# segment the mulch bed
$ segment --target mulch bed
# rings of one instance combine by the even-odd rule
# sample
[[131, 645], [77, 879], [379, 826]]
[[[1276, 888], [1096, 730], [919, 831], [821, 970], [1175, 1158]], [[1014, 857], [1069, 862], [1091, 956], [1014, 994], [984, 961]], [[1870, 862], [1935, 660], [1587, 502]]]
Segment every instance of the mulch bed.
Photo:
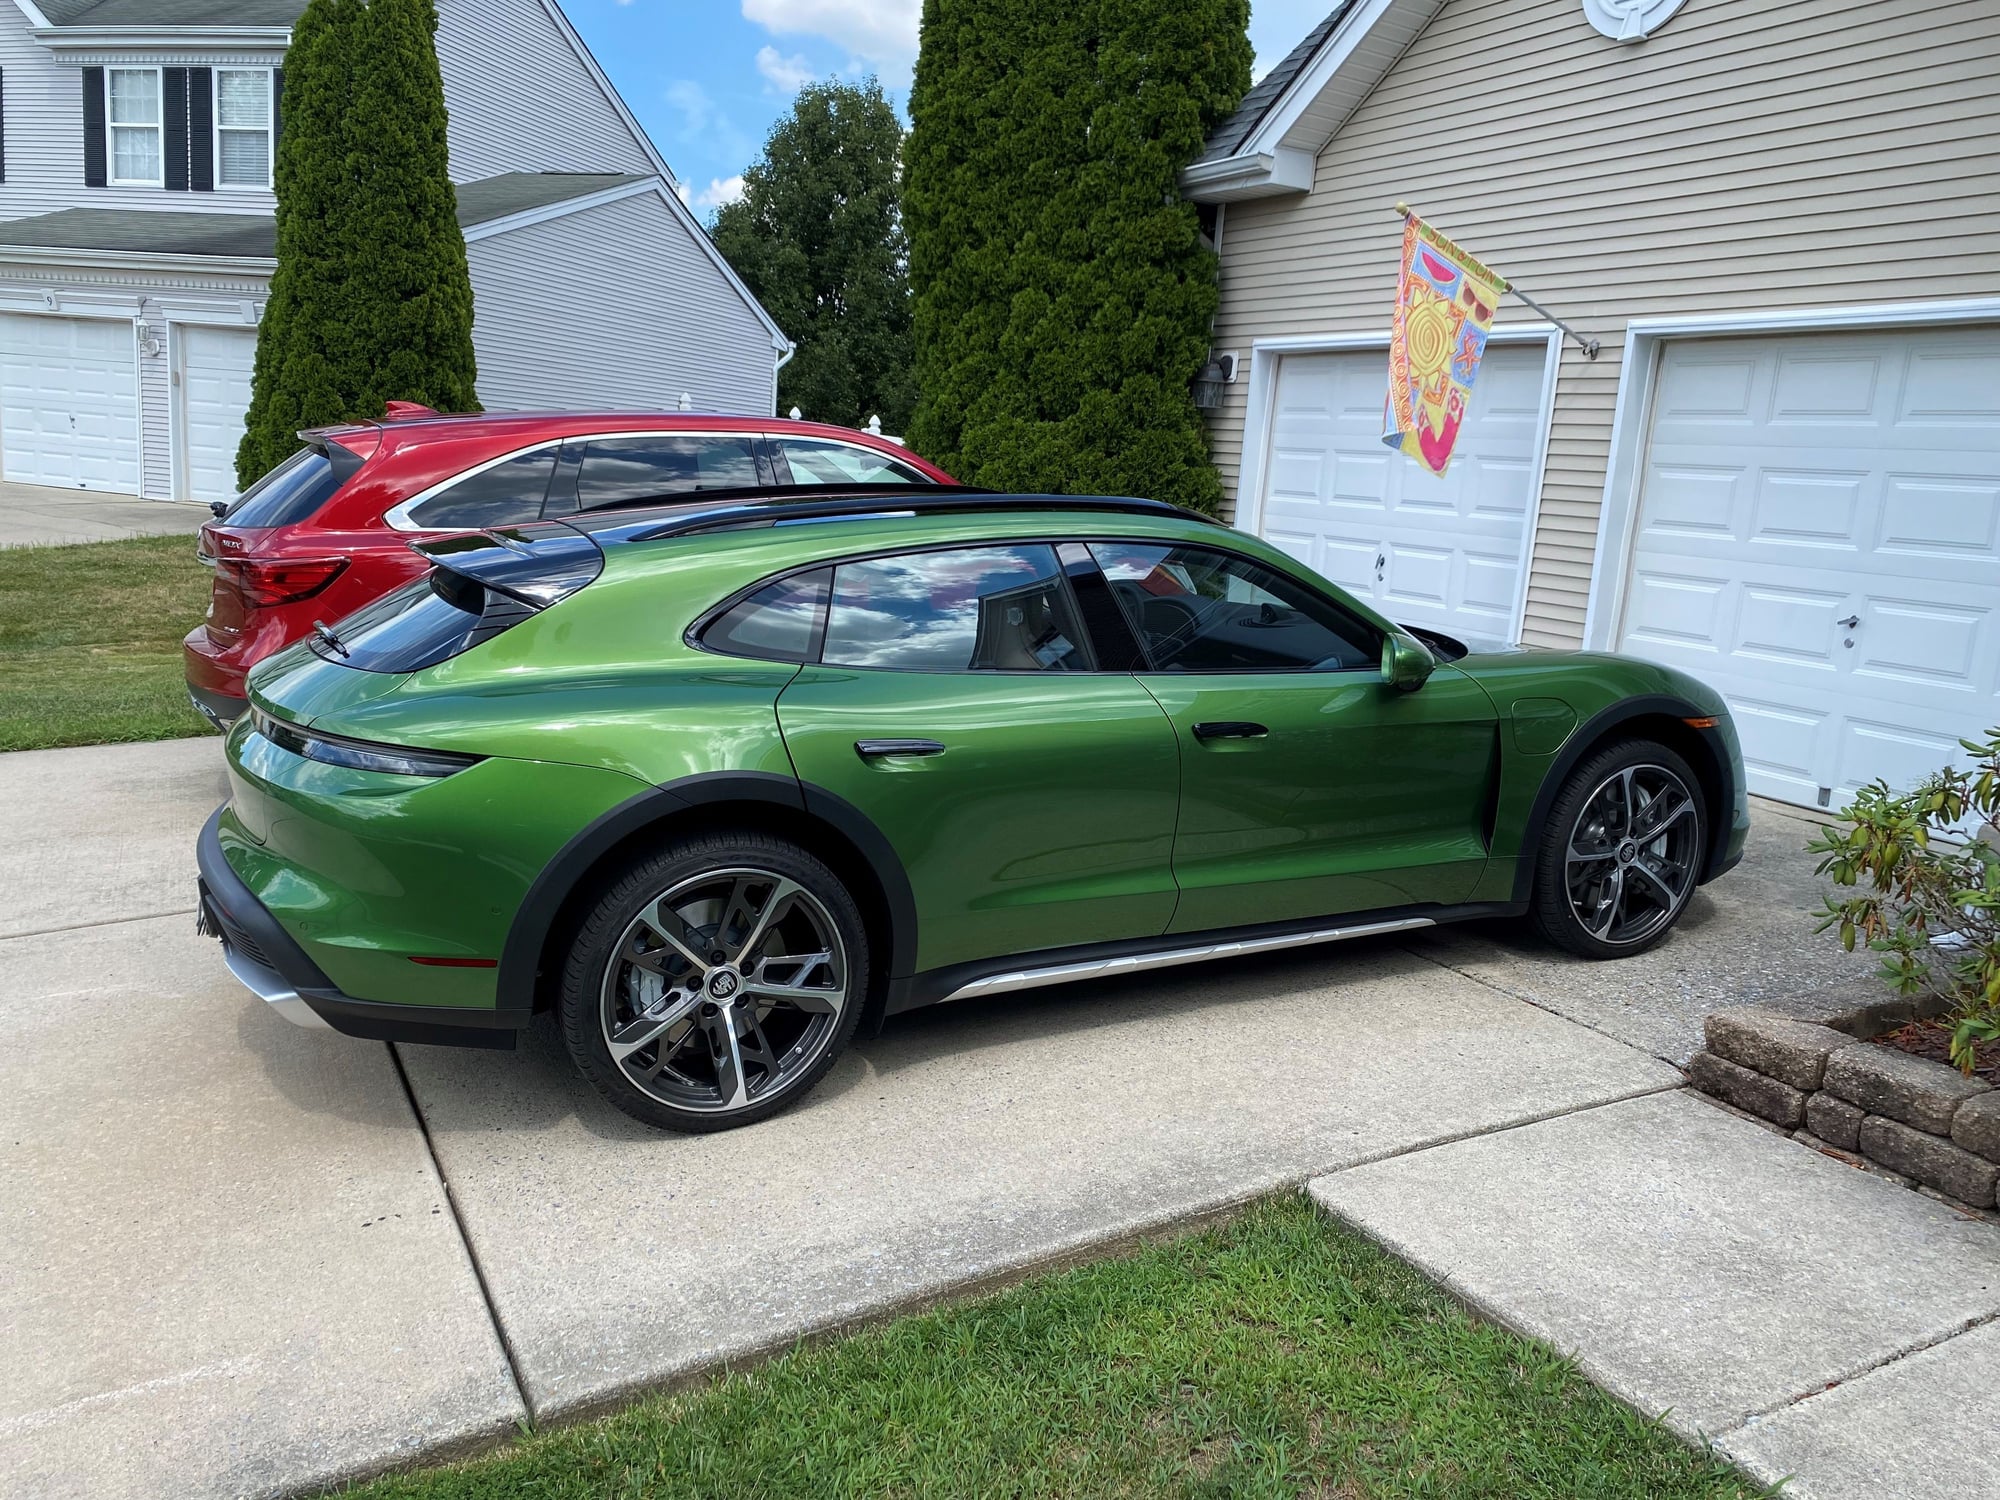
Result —
[[[1873, 1043], [1953, 1066], [1949, 1050], [1951, 1030], [1935, 1022], [1918, 1021], [1871, 1039]], [[1977, 1050], [1977, 1061], [1972, 1075], [2000, 1088], [2000, 1048], [1989, 1044]]]

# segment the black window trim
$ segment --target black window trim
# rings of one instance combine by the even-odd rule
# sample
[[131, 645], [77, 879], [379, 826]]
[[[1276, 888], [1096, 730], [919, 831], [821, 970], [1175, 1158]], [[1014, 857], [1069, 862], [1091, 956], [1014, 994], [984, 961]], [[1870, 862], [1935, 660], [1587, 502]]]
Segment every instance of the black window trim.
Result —
[[553, 437], [546, 437], [472, 465], [451, 475], [392, 507], [384, 516], [384, 525], [407, 534], [442, 535], [466, 529], [461, 527], [427, 527], [413, 522], [415, 509], [463, 481], [500, 464], [544, 449], [572, 444], [587, 447], [590, 443], [620, 439], [661, 438], [738, 437], [753, 443], [761, 434], [751, 430], [713, 429], [649, 428], [601, 432], [576, 432]]
[[[707, 645], [703, 637], [712, 624], [753, 595], [788, 578], [824, 569], [830, 573], [843, 565], [936, 551], [957, 551], [980, 547], [1048, 545], [1055, 552], [1058, 568], [1076, 615], [1086, 631], [1086, 648], [1096, 664], [1086, 672], [1067, 674], [1025, 669], [971, 669], [932, 673], [922, 668], [876, 667], [835, 664], [838, 670], [896, 672], [946, 676], [1150, 675], [1180, 679], [1203, 676], [1300, 676], [1318, 678], [1371, 670], [1370, 664], [1334, 669], [1288, 668], [1186, 673], [1167, 672], [1156, 667], [1141, 635], [1132, 625], [1091, 548], [1099, 544], [1148, 545], [1216, 553], [1276, 573], [1377, 638], [1377, 654], [1384, 632], [1374, 622], [1351, 611], [1321, 589], [1263, 560], [1233, 549], [1202, 542], [1165, 541], [1161, 538], [1080, 533], [1058, 536], [1039, 534], [1019, 537], [985, 537], [876, 548], [813, 560], [760, 578], [699, 614], [683, 633], [684, 645], [703, 653], [738, 660], [758, 660], [780, 665], [821, 665], [832, 592], [830, 581], [811, 656], [805, 658], [751, 657]], [[1071, 542], [1086, 548], [1094, 576], [1116, 610], [1129, 639], [1107, 643], [1078, 591], [1077, 581], [1062, 557], [1062, 548]], [[1123, 670], [1102, 663], [1123, 654], [1144, 664]]]

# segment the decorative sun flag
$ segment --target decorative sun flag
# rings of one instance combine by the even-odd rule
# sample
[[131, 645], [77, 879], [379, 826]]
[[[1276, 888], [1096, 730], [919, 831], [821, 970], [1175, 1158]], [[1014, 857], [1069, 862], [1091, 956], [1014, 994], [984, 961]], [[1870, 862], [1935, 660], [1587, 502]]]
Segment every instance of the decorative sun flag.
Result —
[[1384, 443], [1411, 456], [1440, 477], [1446, 472], [1465, 413], [1500, 295], [1508, 290], [1508, 283], [1411, 212], [1405, 218], [1401, 271], [1391, 340], [1389, 393], [1386, 405]]

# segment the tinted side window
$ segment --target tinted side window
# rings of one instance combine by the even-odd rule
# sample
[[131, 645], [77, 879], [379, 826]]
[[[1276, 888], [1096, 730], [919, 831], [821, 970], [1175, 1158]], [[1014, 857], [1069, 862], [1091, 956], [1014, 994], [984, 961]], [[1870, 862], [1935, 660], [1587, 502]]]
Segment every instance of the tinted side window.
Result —
[[824, 440], [785, 437], [778, 440], [795, 484], [896, 483], [930, 483], [928, 477], [912, 466], [898, 462], [884, 454], [860, 446]]
[[772, 660], [797, 661], [816, 660], [826, 613], [830, 571], [823, 570], [779, 580], [739, 602], [709, 626], [700, 639], [708, 649], [728, 654]]
[[483, 529], [498, 525], [515, 525], [539, 519], [556, 460], [556, 450], [551, 447], [517, 455], [470, 475], [411, 511], [411, 520], [427, 529]]
[[1372, 669], [1379, 666], [1381, 644], [1376, 630], [1282, 575], [1248, 559], [1202, 549], [1094, 542], [1091, 547], [1131, 625], [1143, 642], [1156, 670], [1191, 673]]
[[695, 437], [639, 437], [594, 441], [589, 445], [576, 483], [580, 509], [700, 490], [756, 486], [759, 482], [752, 436], [719, 435]]
[[1089, 671], [1094, 667], [1052, 547], [1045, 545], [1012, 545], [925, 552], [844, 564], [836, 568], [822, 660], [830, 664], [938, 672], [987, 671]]
[[328, 455], [309, 447], [293, 455], [254, 483], [225, 515], [224, 525], [259, 528], [289, 525], [311, 518], [342, 484]]

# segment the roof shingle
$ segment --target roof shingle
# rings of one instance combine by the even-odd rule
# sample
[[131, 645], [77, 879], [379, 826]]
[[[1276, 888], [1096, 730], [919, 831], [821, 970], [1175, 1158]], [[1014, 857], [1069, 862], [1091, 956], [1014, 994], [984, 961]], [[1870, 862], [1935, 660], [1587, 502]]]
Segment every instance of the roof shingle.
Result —
[[1234, 154], [1258, 127], [1288, 87], [1304, 69], [1336, 27], [1360, 0], [1338, 0], [1330, 13], [1246, 94], [1236, 110], [1211, 132], [1200, 161], [1225, 158]]
[[[271, 258], [275, 255], [275, 221], [270, 215], [229, 213], [80, 208], [0, 223], [0, 248], [58, 249], [197, 256]], [[647, 179], [639, 174], [511, 173], [457, 186], [458, 221], [463, 229]]]

